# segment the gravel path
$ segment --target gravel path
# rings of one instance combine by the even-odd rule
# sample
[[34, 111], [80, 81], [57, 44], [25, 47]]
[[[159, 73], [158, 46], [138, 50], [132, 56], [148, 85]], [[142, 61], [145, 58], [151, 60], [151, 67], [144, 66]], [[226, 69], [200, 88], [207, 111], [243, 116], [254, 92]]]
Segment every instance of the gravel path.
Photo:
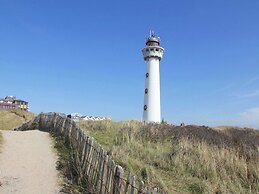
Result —
[[3, 136], [3, 144], [0, 150], [0, 193], [7, 194], [11, 193], [28, 194], [55, 194], [59, 193], [61, 180], [58, 176], [58, 172], [56, 169], [57, 154], [54, 152], [52, 141], [49, 134], [47, 133], [36, 130], [31, 131], [1, 131]]

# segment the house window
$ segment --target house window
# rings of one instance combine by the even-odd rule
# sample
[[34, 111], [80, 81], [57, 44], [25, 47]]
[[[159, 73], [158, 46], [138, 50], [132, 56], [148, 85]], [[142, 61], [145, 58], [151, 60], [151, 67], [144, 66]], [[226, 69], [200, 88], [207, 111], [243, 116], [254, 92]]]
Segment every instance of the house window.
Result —
[[156, 49], [156, 51], [159, 51], [159, 49]]
[[146, 95], [148, 93], [148, 89], [146, 87], [145, 92]]
[[144, 105], [144, 111], [148, 110], [147, 109], [147, 105]]

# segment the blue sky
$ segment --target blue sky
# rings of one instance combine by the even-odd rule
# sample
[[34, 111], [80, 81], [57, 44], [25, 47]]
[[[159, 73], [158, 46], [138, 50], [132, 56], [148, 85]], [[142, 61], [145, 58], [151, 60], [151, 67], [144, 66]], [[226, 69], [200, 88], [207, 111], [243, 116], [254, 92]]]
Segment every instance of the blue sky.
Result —
[[141, 52], [150, 29], [154, 30], [161, 38], [161, 44], [165, 49], [164, 57], [161, 62], [161, 93], [162, 117], [169, 122], [177, 124], [181, 122], [210, 125], [235, 125], [255, 127], [259, 128], [259, 0], [219, 0], [215, 1], [199, 0], [195, 1], [191, 0], [131, 1], [104, 1], [34, 0], [1, 0], [0, 5], [0, 81], [1, 85], [0, 96], [15, 95], [19, 98], [29, 101], [32, 113], [55, 111], [68, 113], [73, 112], [78, 112], [89, 115], [104, 116], [109, 116], [116, 120], [141, 119], [144, 97], [145, 64]]

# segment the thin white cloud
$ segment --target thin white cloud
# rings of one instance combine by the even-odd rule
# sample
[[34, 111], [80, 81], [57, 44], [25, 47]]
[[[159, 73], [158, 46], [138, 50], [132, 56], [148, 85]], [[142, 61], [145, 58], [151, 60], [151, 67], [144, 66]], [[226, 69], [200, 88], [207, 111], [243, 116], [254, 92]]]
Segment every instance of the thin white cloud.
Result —
[[231, 84], [228, 84], [222, 87], [215, 90], [216, 93], [220, 92], [224, 92], [231, 89], [233, 86], [232, 82]]
[[238, 96], [241, 98], [247, 98], [258, 97], [259, 95], [259, 90], [255, 90], [255, 91], [248, 93], [240, 95]]
[[258, 81], [259, 81], [259, 74], [258, 74], [246, 82], [243, 86], [245, 87], [250, 85]]
[[250, 127], [259, 128], [259, 107], [256, 107], [248, 109], [243, 112], [239, 114], [239, 121], [237, 122], [241, 123], [239, 124], [243, 126]]

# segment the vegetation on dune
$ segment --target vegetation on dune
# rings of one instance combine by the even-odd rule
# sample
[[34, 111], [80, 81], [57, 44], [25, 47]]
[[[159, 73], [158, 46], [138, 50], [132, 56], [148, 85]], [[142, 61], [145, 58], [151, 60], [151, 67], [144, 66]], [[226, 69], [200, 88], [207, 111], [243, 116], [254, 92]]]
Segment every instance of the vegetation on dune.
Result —
[[217, 130], [204, 126], [198, 126], [190, 125], [181, 127], [167, 124], [143, 124], [135, 121], [127, 122], [97, 121], [80, 121], [80, 128], [84, 129], [89, 135], [94, 137], [108, 152], [118, 164], [122, 166], [126, 171], [130, 171], [150, 185], [161, 187], [169, 193], [255, 193], [259, 192], [259, 131], [252, 129], [246, 129], [230, 127], [225, 130]]
[[57, 168], [61, 173], [64, 183], [63, 182], [61, 193], [74, 194], [88, 193], [91, 194], [91, 192], [87, 185], [89, 185], [88, 184], [87, 180], [81, 181], [79, 179], [79, 173], [77, 167], [76, 160], [75, 158], [76, 152], [71, 145], [67, 139], [61, 136], [57, 136], [56, 134], [52, 133], [52, 137], [53, 137], [55, 143], [54, 147], [58, 152], [58, 157]]
[[[96, 139], [106, 150], [113, 159], [126, 170], [126, 176], [129, 171], [136, 175], [140, 179], [144, 180], [148, 185], [157, 186], [170, 193], [215, 193], [219, 194], [228, 193], [259, 193], [259, 131], [253, 129], [233, 127], [218, 127], [214, 129], [204, 126], [200, 126], [190, 125], [181, 127], [167, 124], [144, 124], [136, 121], [124, 122], [102, 121], [80, 121], [79, 126], [88, 134]], [[73, 182], [78, 184], [75, 178], [78, 173], [74, 166], [73, 151], [64, 139], [56, 139], [55, 146], [58, 150], [60, 154], [58, 167], [69, 180], [63, 188], [68, 192], [75, 193], [83, 191], [85, 187], [77, 187]], [[11, 110], [0, 110], [0, 130], [7, 130], [18, 126], [34, 117], [33, 113], [23, 111]], [[0, 146], [2, 139], [0, 133]], [[83, 182], [78, 185], [84, 185]]]
[[0, 109], [0, 130], [10, 130], [16, 127], [17, 127], [23, 123], [30, 120], [34, 118], [35, 114], [30, 112], [19, 110], [14, 110]]

